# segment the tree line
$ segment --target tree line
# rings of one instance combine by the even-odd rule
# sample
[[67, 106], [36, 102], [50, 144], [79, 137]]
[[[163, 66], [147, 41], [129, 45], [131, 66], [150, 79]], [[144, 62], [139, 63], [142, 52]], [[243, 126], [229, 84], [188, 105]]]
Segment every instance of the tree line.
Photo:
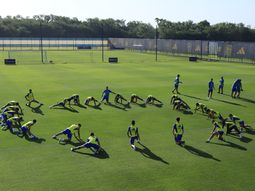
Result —
[[[151, 25], [151, 24], [138, 21], [127, 22], [124, 20], [90, 18], [83, 21], [79, 20], [76, 18], [71, 18], [62, 16], [50, 15], [36, 15], [31, 18], [29, 17], [23, 17], [18, 15], [14, 16], [0, 17], [0, 37], [40, 37], [41, 35], [44, 37], [67, 38], [102, 38], [102, 33], [105, 38], [109, 37], [122, 38], [155, 38], [156, 32], [156, 28]], [[157, 34], [158, 38], [167, 39], [205, 40], [230, 41], [238, 41], [255, 42], [255, 30], [248, 27], [241, 23], [237, 24], [231, 23], [220, 23], [212, 25], [206, 20], [196, 23], [191, 21], [179, 22], [173, 22], [163, 19], [156, 18], [155, 20], [157, 24]]]

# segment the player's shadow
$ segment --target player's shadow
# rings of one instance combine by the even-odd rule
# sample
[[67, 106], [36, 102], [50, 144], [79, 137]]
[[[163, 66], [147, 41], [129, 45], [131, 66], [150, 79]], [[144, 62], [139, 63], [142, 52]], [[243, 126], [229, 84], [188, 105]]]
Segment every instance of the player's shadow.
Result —
[[240, 139], [241, 142], [248, 143], [252, 141], [254, 139], [252, 139], [248, 137], [242, 136], [241, 140], [239, 137], [238, 137], [231, 134], [228, 135], [236, 139]]
[[240, 145], [233, 143], [229, 141], [223, 141], [222, 143], [214, 142], [210, 142], [210, 144], [212, 144], [224, 146], [233, 148], [245, 151], [246, 151], [248, 150], [244, 147]]
[[60, 145], [71, 145], [75, 147], [82, 145], [83, 144], [79, 142], [67, 141], [62, 141], [64, 142], [59, 142]]
[[136, 151], [141, 153], [144, 157], [154, 160], [159, 161], [167, 165], [169, 165], [169, 163], [168, 162], [164, 160], [160, 157], [155, 154], [147, 147], [141, 143], [139, 141], [139, 145], [143, 146], [141, 147], [143, 148], [136, 147]]
[[32, 112], [35, 113], [39, 114], [44, 115], [43, 111], [41, 110], [41, 106], [43, 105], [41, 105], [34, 107], [30, 106]]
[[43, 138], [39, 138], [37, 137], [33, 139], [28, 137], [27, 135], [20, 135], [22, 136], [18, 135], [18, 137], [22, 138], [26, 138], [24, 139], [27, 140], [29, 142], [31, 142], [41, 144], [41, 143], [46, 141], [47, 140]]
[[100, 105], [93, 106], [91, 105], [85, 105], [88, 107], [99, 110], [103, 110], [102, 109], [100, 106]]
[[189, 115], [193, 115], [193, 112], [190, 110], [183, 110], [183, 112], [182, 110], [183, 114]]
[[144, 103], [131, 103], [134, 104], [143, 108], [146, 108], [146, 104]]
[[81, 104], [72, 104], [73, 106], [77, 106], [84, 109], [87, 109], [87, 107]]
[[249, 98], [239, 97], [241, 98], [237, 98], [243, 101], [255, 104], [255, 100], [247, 99]]
[[195, 99], [204, 101], [208, 101], [209, 100], [197, 97], [184, 94], [180, 94], [183, 96]]
[[194, 155], [210, 159], [214, 160], [218, 162], [222, 161], [216, 158], [212, 156], [214, 155], [212, 155], [206, 152], [201, 150], [189, 145], [186, 145], [182, 147], [192, 154], [194, 154]]
[[242, 105], [234, 102], [223, 100], [215, 98], [210, 98], [213, 100], [219, 101], [220, 102], [229, 104], [239, 106], [246, 107]]
[[52, 109], [62, 110], [66, 110], [74, 113], [79, 113], [79, 112], [70, 106], [71, 107], [53, 107]]
[[118, 109], [125, 111], [127, 111], [125, 107], [122, 107], [117, 105], [110, 102], [107, 104], [107, 105], [112, 107]]
[[158, 108], [162, 108], [163, 107], [163, 103], [149, 103], [146, 105], [149, 105], [154, 106]]
[[115, 105], [118, 105], [122, 107], [127, 109], [131, 109], [131, 105], [128, 103], [116, 103], [115, 101]]
[[253, 135], [255, 135], [255, 131], [252, 129], [246, 129], [246, 133]]
[[100, 151], [98, 154], [87, 153], [79, 151], [77, 150], [72, 152], [76, 153], [89, 156], [100, 159], [106, 159], [111, 157], [109, 155], [102, 147]]

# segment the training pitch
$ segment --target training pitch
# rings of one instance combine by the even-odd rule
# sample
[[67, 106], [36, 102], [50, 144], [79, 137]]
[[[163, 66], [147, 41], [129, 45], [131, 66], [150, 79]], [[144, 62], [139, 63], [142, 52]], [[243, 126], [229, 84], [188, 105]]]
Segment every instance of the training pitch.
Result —
[[[189, 62], [187, 58], [171, 57], [160, 55], [159, 61], [155, 62], [154, 55], [124, 51], [105, 51], [105, 57], [114, 56], [119, 57], [119, 63], [111, 64], [101, 61], [100, 51], [96, 51], [86, 57], [86, 51], [75, 52], [70, 51], [48, 52], [47, 55], [52, 64], [22, 63], [14, 66], [0, 65], [0, 102], [1, 106], [12, 100], [19, 101], [24, 111], [24, 122], [37, 118], [37, 123], [32, 128], [32, 132], [39, 137], [46, 140], [40, 143], [31, 142], [12, 134], [8, 131], [0, 131], [0, 191], [17, 190], [21, 191], [90, 190], [113, 190], [120, 191], [124, 190], [195, 191], [210, 190], [253, 191], [255, 187], [254, 177], [255, 167], [255, 132], [251, 131], [243, 134], [242, 140], [235, 136], [225, 136], [226, 142], [222, 142], [214, 138], [211, 143], [205, 143], [212, 130], [212, 124], [207, 118], [199, 112], [194, 114], [187, 114], [177, 111], [173, 111], [169, 103], [176, 74], [180, 74], [182, 83], [180, 87], [181, 97], [194, 109], [196, 101], [204, 103], [209, 107], [222, 113], [225, 118], [230, 112], [240, 117], [255, 128], [254, 116], [255, 112], [255, 66], [246, 64], [215, 62]], [[49, 109], [50, 105], [54, 104], [73, 94], [79, 94], [82, 104], [86, 97], [91, 96], [100, 99], [103, 91], [106, 86], [128, 98], [134, 93], [143, 98], [152, 95], [164, 102], [163, 108], [149, 105], [145, 107], [133, 104], [128, 108], [124, 109], [118, 105], [101, 105], [101, 109], [87, 108], [72, 106], [76, 111], [63, 109]], [[88, 137], [90, 132], [94, 132], [99, 139], [105, 151], [104, 155], [94, 156], [90, 150], [84, 149], [72, 153], [70, 149], [73, 145], [61, 145], [51, 136], [64, 129], [74, 123], [82, 123], [81, 135], [84, 140]], [[171, 129], [177, 116], [180, 116], [185, 129], [184, 139], [186, 143], [185, 148], [175, 145]], [[126, 132], [128, 127], [134, 118], [139, 128], [142, 145], [136, 144], [140, 148], [136, 151], [131, 149]], [[213, 99], [207, 100], [208, 81], [213, 78], [217, 89], [221, 75], [225, 77], [225, 86], [223, 95], [214, 92]], [[39, 109], [33, 110], [25, 105], [26, 101], [24, 97], [30, 88], [33, 90], [35, 98], [45, 104]], [[234, 99], [230, 97], [231, 86], [236, 78], [242, 79], [243, 91], [240, 99]], [[1, 63], [7, 53], [0, 52]], [[34, 60], [33, 55], [29, 54], [28, 59]]]

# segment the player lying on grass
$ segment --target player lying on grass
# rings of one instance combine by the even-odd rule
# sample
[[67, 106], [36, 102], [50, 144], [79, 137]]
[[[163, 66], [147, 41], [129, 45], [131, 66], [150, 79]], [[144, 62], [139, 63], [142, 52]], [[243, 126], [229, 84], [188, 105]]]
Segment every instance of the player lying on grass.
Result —
[[178, 145], [182, 145], [186, 142], [181, 140], [183, 139], [182, 138], [184, 133], [184, 127], [182, 123], [180, 121], [180, 117], [178, 117], [177, 116], [176, 121], [173, 125], [172, 130], [172, 132], [174, 136], [175, 143]]
[[121, 105], [125, 104], [129, 104], [129, 101], [122, 96], [123, 95], [117, 94], [116, 95], [114, 99], [114, 102], [117, 104], [123, 104]]
[[109, 103], [109, 99], [110, 93], [115, 94], [116, 94], [116, 93], [110, 90], [109, 91], [108, 85], [104, 91], [103, 90], [101, 102], [106, 101], [107, 105]]
[[26, 123], [21, 126], [21, 135], [24, 136], [25, 136], [29, 139], [33, 140], [37, 139], [37, 137], [31, 133], [31, 127], [37, 122], [35, 119]]
[[21, 125], [21, 121], [22, 123], [23, 119], [24, 118], [15, 116], [13, 117], [12, 117], [6, 120], [6, 128], [3, 128], [3, 130], [9, 129], [11, 133], [15, 133], [14, 132], [17, 128], [17, 131], [20, 131]]
[[135, 120], [133, 120], [132, 119], [131, 124], [128, 128], [127, 132], [127, 136], [131, 139], [130, 140], [131, 149], [132, 147], [135, 151], [136, 148], [134, 143], [136, 142], [134, 141], [139, 142], [140, 140], [140, 136], [138, 131], [138, 127], [135, 126]]
[[83, 148], [88, 148], [96, 155], [97, 153], [98, 155], [101, 149], [100, 143], [98, 138], [95, 136], [93, 132], [92, 132], [84, 144], [81, 145], [70, 149], [72, 150], [70, 151], [75, 151], [80, 149]]
[[183, 110], [187, 110], [186, 111], [190, 110], [190, 108], [188, 104], [180, 98], [179, 99], [175, 99], [175, 101], [173, 103], [173, 110], [181, 110], [179, 111]]
[[242, 85], [241, 79], [237, 79], [233, 84], [232, 86], [231, 97], [233, 98], [240, 97], [240, 94], [242, 90], [243, 92]]
[[67, 99], [69, 98], [65, 98], [62, 102], [59, 102], [49, 107], [51, 109], [55, 107], [64, 107], [65, 108], [66, 107], [66, 103], [69, 101]]
[[84, 104], [89, 106], [91, 101], [92, 102], [94, 103], [94, 107], [99, 107], [101, 104], [99, 101], [94, 98], [95, 97], [90, 96], [89, 98], [88, 96], [84, 102]]
[[28, 102], [25, 104], [30, 107], [32, 105], [30, 104], [34, 102], [40, 104], [40, 106], [44, 104], [39, 102], [40, 101], [35, 100], [32, 90], [33, 89], [29, 89], [29, 91], [25, 96], [25, 98]]
[[143, 102], [144, 104], [144, 100], [140, 97], [135, 94], [132, 94], [130, 99], [130, 103], [137, 103], [138, 101], [139, 100]]
[[11, 101], [9, 102], [4, 106], [0, 109], [2, 110], [9, 106], [15, 106], [19, 108], [22, 115], [23, 113], [22, 109], [20, 105], [17, 101]]
[[68, 104], [70, 105], [73, 100], [73, 104], [78, 105], [80, 105], [80, 101], [79, 96], [78, 94], [74, 94], [68, 98], [67, 99]]
[[206, 113], [207, 109], [207, 106], [205, 104], [201, 103], [196, 103], [196, 106], [194, 110], [196, 114], [196, 111], [201, 110], [202, 113]]
[[223, 94], [224, 83], [224, 79], [223, 76], [222, 76], [219, 82], [220, 82], [218, 90], [218, 93]]
[[[159, 100], [154, 97], [155, 96], [149, 95], [146, 100], [145, 103], [148, 104], [158, 104], [163, 105], [163, 103]], [[155, 103], [156, 102], [158, 103]]]
[[56, 138], [60, 135], [66, 135], [67, 137], [67, 139], [61, 139], [60, 137], [59, 142], [60, 143], [66, 143], [71, 142], [71, 140], [74, 134], [74, 136], [80, 143], [84, 143], [83, 142], [80, 136], [80, 132], [81, 124], [73, 124], [64, 130], [52, 136], [53, 139], [58, 139]]
[[209, 143], [214, 136], [217, 136], [219, 140], [224, 141], [223, 134], [224, 136], [224, 132], [223, 127], [218, 124], [219, 123], [214, 120], [212, 120], [213, 127], [214, 127], [212, 132], [210, 136], [206, 142]]

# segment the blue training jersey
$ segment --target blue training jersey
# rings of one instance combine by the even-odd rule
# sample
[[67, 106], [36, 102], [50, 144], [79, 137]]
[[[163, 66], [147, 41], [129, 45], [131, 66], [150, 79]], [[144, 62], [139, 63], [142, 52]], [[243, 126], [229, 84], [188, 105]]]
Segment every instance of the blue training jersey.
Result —
[[103, 91], [103, 96], [109, 96], [109, 95], [111, 92], [112, 91], [107, 89]]
[[220, 82], [220, 86], [223, 86], [224, 84], [224, 79], [221, 79]]
[[208, 84], [209, 89], [213, 89], [214, 87], [214, 82], [210, 81]]

